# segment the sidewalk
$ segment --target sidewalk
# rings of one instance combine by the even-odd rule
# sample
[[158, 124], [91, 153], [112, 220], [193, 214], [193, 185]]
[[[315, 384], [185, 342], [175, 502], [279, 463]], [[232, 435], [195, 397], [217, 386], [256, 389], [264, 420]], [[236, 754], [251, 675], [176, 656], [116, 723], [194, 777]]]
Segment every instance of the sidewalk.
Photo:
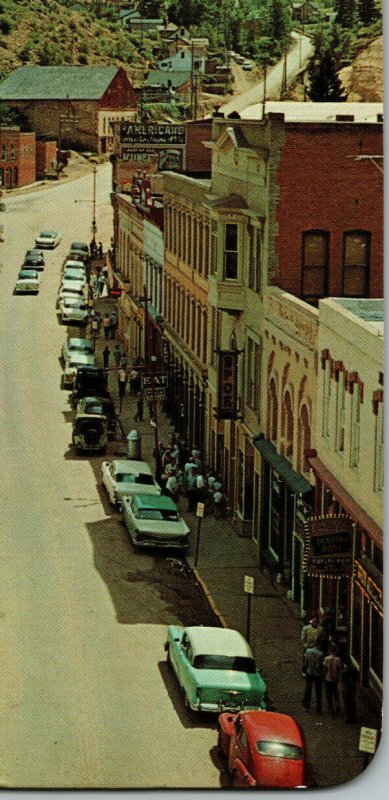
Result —
[[[348, 725], [342, 717], [331, 717], [325, 711], [325, 698], [323, 693], [323, 716], [318, 716], [313, 709], [309, 713], [302, 708], [302, 697], [305, 685], [301, 672], [302, 655], [300, 642], [301, 622], [296, 604], [287, 598], [286, 589], [278, 584], [273, 585], [267, 577], [261, 573], [254, 559], [252, 540], [238, 536], [229, 519], [218, 520], [206, 515], [202, 521], [198, 565], [195, 573], [214, 611], [224, 626], [239, 629], [246, 637], [247, 609], [247, 596], [243, 592], [244, 575], [254, 576], [255, 592], [252, 598], [250, 642], [261, 674], [266, 682], [272, 707], [278, 711], [292, 715], [300, 722], [306, 735], [309, 757], [316, 785], [321, 788], [348, 782], [362, 772], [364, 755], [357, 750], [361, 725], [381, 729], [381, 720], [361, 693], [357, 699], [358, 723]], [[143, 422], [135, 424], [136, 401], [127, 391], [120, 417], [120, 424], [124, 435], [135, 428], [142, 437], [142, 458], [153, 465], [154, 431], [146, 415]], [[190, 566], [194, 567], [198, 518], [187, 511], [187, 500], [181, 497], [179, 507], [192, 532], [188, 560]], [[173, 429], [158, 405], [158, 437], [166, 443]], [[119, 409], [116, 369], [109, 372], [109, 387]], [[117, 302], [110, 298], [102, 298], [94, 304], [99, 311], [113, 310]], [[96, 358], [98, 365], [102, 363], [101, 351], [107, 343], [102, 333], [96, 342]], [[125, 446], [116, 445], [108, 455], [114, 457], [115, 453], [125, 452]], [[117, 340], [109, 340], [108, 344], [112, 350]], [[115, 366], [111, 357], [109, 368]]]

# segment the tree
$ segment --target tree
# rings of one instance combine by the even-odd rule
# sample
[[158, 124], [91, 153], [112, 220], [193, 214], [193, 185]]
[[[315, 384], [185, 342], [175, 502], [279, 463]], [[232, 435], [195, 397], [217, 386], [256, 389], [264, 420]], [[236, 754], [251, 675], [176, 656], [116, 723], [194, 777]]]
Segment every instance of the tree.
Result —
[[342, 89], [342, 87], [336, 71], [336, 66], [331, 51], [328, 49], [318, 55], [316, 55], [312, 58], [308, 68], [309, 84], [309, 95], [312, 101], [317, 102], [341, 102], [346, 100], [347, 98]]
[[339, 24], [343, 27], [352, 28], [356, 25], [357, 19], [357, 0], [335, 0], [334, 6], [334, 10], [337, 12], [336, 21]]
[[378, 18], [379, 14], [375, 0], [358, 0], [358, 12], [360, 20], [365, 26], [368, 26]]
[[200, 24], [204, 18], [206, 9], [206, 0], [173, 0], [168, 7], [168, 18], [177, 25], [187, 27]]
[[139, 12], [143, 18], [152, 19], [157, 19], [161, 17], [160, 10], [160, 0], [139, 0], [137, 6]]

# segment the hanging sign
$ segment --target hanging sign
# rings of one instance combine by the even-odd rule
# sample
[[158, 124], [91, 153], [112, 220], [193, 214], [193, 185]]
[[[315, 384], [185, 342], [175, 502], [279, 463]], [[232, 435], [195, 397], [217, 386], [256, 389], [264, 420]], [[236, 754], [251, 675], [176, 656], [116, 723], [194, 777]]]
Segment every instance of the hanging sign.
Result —
[[305, 533], [305, 543], [302, 570], [313, 577], [323, 577], [339, 579], [344, 576], [352, 574], [352, 538], [353, 526], [352, 519], [346, 515], [324, 515], [309, 517], [304, 525]]
[[218, 394], [217, 417], [219, 420], [224, 419], [237, 419], [237, 363], [238, 351], [234, 350], [232, 351], [219, 351], [218, 356]]

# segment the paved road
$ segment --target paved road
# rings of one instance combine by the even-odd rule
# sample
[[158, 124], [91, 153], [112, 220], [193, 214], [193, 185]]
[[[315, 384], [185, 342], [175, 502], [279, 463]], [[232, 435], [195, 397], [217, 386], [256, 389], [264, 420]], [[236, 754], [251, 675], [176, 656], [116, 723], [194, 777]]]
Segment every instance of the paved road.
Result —
[[[117, 515], [113, 516], [97, 486], [98, 461], [74, 457], [69, 448], [71, 424], [66, 392], [61, 391], [58, 356], [66, 331], [56, 321], [55, 302], [62, 260], [72, 239], [89, 240], [92, 211], [92, 177], [88, 176], [77, 181], [19, 197], [8, 197], [4, 219], [6, 239], [0, 255], [3, 266], [0, 275], [2, 310], [0, 317], [1, 403], [0, 446], [2, 454], [0, 544], [0, 663], [2, 690], [0, 698], [0, 784], [14, 788], [139, 787], [219, 787], [220, 773], [208, 754], [216, 739], [212, 723], [192, 719], [182, 707], [173, 678], [167, 670], [163, 648], [167, 621], [180, 621], [180, 609], [168, 587], [169, 578], [150, 556], [135, 557]], [[61, 229], [64, 239], [58, 249], [48, 252], [39, 296], [13, 296], [12, 291], [25, 250], [33, 244], [34, 234], [45, 226]], [[98, 170], [96, 202], [97, 238], [109, 243], [113, 215], [109, 206], [110, 164]]]
[[[242, 118], [262, 118], [262, 104], [265, 84], [261, 81], [254, 86], [221, 106], [220, 110], [226, 115], [234, 111], [241, 113]], [[294, 81], [304, 65], [314, 52], [311, 38], [294, 32], [293, 37], [294, 43], [288, 53], [287, 60], [287, 72], [289, 85]], [[266, 99], [279, 100], [281, 91], [284, 65], [283, 59], [267, 71], [266, 94]]]

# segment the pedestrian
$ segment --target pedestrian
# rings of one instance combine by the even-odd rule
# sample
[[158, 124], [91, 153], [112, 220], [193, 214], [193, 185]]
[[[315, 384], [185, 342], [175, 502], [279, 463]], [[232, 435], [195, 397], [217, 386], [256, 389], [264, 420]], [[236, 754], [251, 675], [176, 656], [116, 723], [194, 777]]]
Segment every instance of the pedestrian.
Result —
[[98, 279], [98, 283], [99, 295], [101, 297], [103, 295], [104, 289], [106, 285], [106, 281], [104, 276], [102, 275], [100, 275]]
[[95, 257], [96, 253], [96, 243], [94, 239], [92, 239], [89, 246], [90, 254], [90, 256], [91, 258]]
[[94, 341], [97, 337], [98, 339], [98, 319], [95, 317], [93, 317], [91, 321], [91, 328], [92, 334]]
[[120, 345], [118, 344], [116, 344], [113, 351], [113, 355], [115, 362], [116, 366], [118, 367], [120, 366], [121, 358], [121, 352]]
[[180, 457], [179, 462], [180, 460], [180, 466], [183, 467], [187, 462], [189, 458], [190, 454], [188, 445], [186, 439], [182, 437], [179, 442]]
[[174, 502], [178, 502], [178, 483], [177, 478], [174, 472], [170, 472], [168, 475], [165, 486], [166, 495], [171, 497]]
[[213, 493], [212, 498], [213, 515], [217, 520], [223, 516], [223, 511], [224, 497], [223, 493], [219, 490], [218, 490]]
[[307, 648], [305, 652], [305, 674], [306, 686], [302, 702], [303, 707], [308, 711], [311, 706], [312, 689], [315, 685], [316, 707], [316, 713], [322, 714], [322, 694], [323, 672], [323, 666], [324, 654], [320, 637], [319, 636], [313, 646]]
[[186, 493], [188, 501], [188, 505], [187, 510], [189, 512], [194, 513], [196, 509], [197, 491], [197, 472], [195, 468], [186, 472]]
[[97, 254], [98, 252], [98, 257], [101, 258], [103, 257], [103, 247], [102, 242], [99, 242], [98, 247], [98, 249]]
[[130, 373], [130, 394], [135, 396], [139, 390], [138, 383], [138, 371], [133, 368]]
[[115, 311], [111, 313], [111, 322], [110, 331], [111, 329], [110, 338], [115, 340], [117, 331], [118, 325], [118, 315], [116, 311]]
[[305, 660], [305, 655], [307, 648], [314, 646], [319, 636], [323, 634], [322, 627], [318, 625], [318, 620], [317, 616], [313, 616], [309, 623], [302, 628], [301, 637], [301, 642], [303, 650], [303, 666], [302, 671], [304, 678], [305, 676], [304, 664]]
[[110, 352], [111, 352], [107, 344], [102, 351], [104, 369], [108, 369], [109, 364]]
[[201, 469], [198, 469], [196, 477], [196, 503], [205, 501], [205, 483], [203, 474]]
[[340, 674], [341, 689], [342, 691], [343, 709], [347, 723], [354, 723], [357, 721], [356, 706], [356, 694], [358, 682], [358, 671], [353, 665], [349, 656], [344, 659], [341, 669]]
[[122, 400], [125, 396], [125, 392], [127, 381], [127, 373], [125, 369], [121, 368], [119, 368], [118, 373], [118, 386], [119, 396]]
[[135, 422], [136, 421], [143, 421], [144, 405], [143, 400], [143, 396], [141, 392], [139, 392], [136, 403], [136, 413], [134, 417]]
[[126, 369], [128, 364], [128, 358], [126, 353], [124, 351], [121, 355], [121, 357], [120, 366], [124, 369]]
[[334, 643], [330, 645], [328, 655], [324, 658], [323, 665], [323, 669], [324, 683], [328, 713], [334, 715], [340, 712], [339, 692], [338, 687], [341, 668], [341, 660], [337, 654], [337, 647]]
[[108, 340], [110, 332], [111, 320], [110, 315], [106, 314], [103, 319], [103, 327], [105, 339]]

